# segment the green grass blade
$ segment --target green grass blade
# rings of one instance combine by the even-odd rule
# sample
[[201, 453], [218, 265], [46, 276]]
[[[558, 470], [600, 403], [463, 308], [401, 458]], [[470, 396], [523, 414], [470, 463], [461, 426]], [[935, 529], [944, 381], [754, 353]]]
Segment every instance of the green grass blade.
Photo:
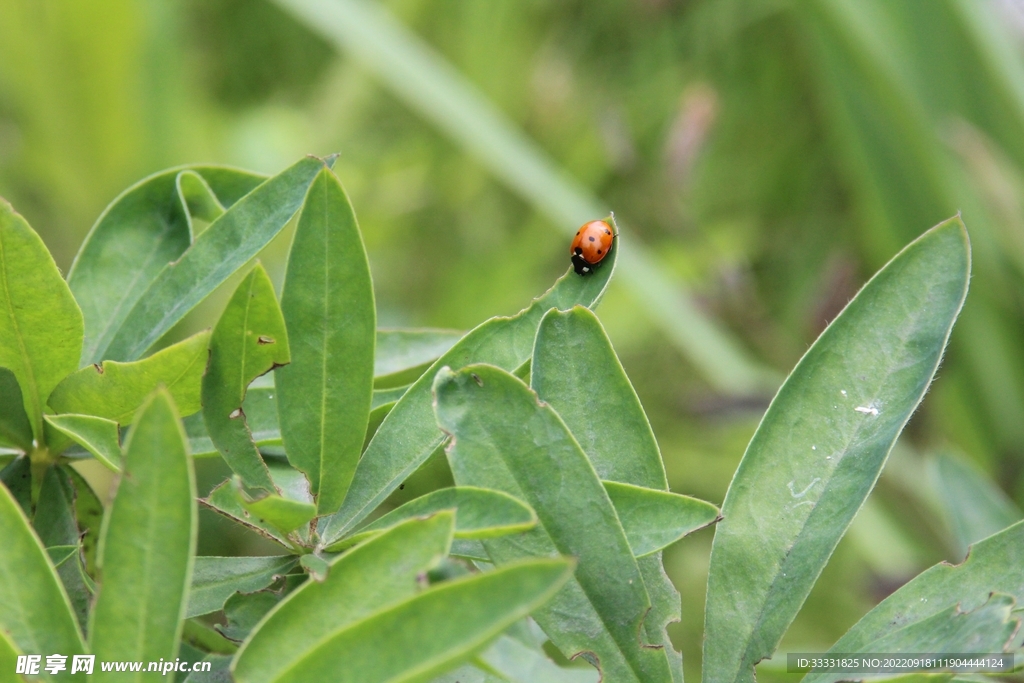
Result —
[[54, 389], [49, 400], [50, 407], [58, 413], [70, 413], [98, 416], [126, 426], [133, 422], [136, 411], [158, 387], [166, 387], [182, 415], [195, 414], [201, 407], [201, 380], [207, 364], [210, 332], [204, 331], [163, 349], [143, 360], [128, 362], [107, 361], [80, 369], [67, 377]]
[[6, 487], [0, 487], [0, 526], [4, 531], [4, 541], [0, 546], [0, 628], [19, 651], [29, 654], [45, 654], [60, 653], [69, 655], [85, 653], [85, 645], [75, 620], [69, 599], [43, 546], [33, 532], [23, 511]]
[[85, 320], [85, 340], [81, 357], [82, 366], [108, 358], [107, 348], [128, 314], [168, 263], [177, 259], [189, 248], [192, 238], [189, 214], [183, 209], [183, 200], [177, 189], [181, 174], [197, 174], [212, 188], [221, 204], [229, 207], [265, 180], [262, 176], [230, 168], [210, 166], [188, 166], [159, 172], [140, 181], [115, 198], [99, 218], [84, 241], [68, 275], [68, 283], [83, 312]]
[[247, 486], [275, 490], [268, 470], [253, 440], [243, 407], [248, 387], [255, 378], [290, 362], [289, 345], [283, 317], [270, 279], [262, 265], [257, 264], [240, 283], [221, 316], [210, 339], [210, 354], [206, 372], [202, 379], [203, 419], [210, 438], [228, 464]]
[[[558, 414], [517, 378], [494, 366], [472, 365], [456, 372], [443, 368], [436, 376], [434, 387], [437, 422], [453, 438], [446, 454], [457, 485], [481, 486], [503, 491], [529, 504], [540, 518], [536, 528], [519, 536], [481, 541], [497, 567], [525, 557], [548, 557], [557, 554], [578, 558], [575, 576], [549, 604], [532, 615], [566, 657], [582, 656], [600, 669], [605, 680], [649, 683], [673, 681], [664, 648], [646, 646], [643, 626], [652, 606], [639, 568], [612, 505], [594, 469]], [[574, 615], [568, 622], [563, 615]]]
[[309, 185], [325, 165], [325, 161], [315, 158], [306, 158], [260, 185], [236, 203], [200, 235], [176, 260], [165, 264], [127, 314], [113, 336], [103, 357], [121, 361], [133, 360], [140, 357], [175, 324], [239, 268], [252, 258], [275, 237], [300, 207]]
[[[196, 483], [184, 436], [170, 394], [159, 389], [139, 411], [138, 419], [126, 438], [124, 468], [117, 491], [104, 520], [98, 562], [101, 578], [90, 624], [90, 645], [98, 660], [150, 661], [173, 660], [177, 654], [191, 581], [197, 533]], [[94, 674], [99, 681], [147, 680], [153, 676], [142, 673], [98, 672]]]
[[[569, 238], [583, 222], [608, 214], [608, 207], [573, 179], [434, 50], [396, 21], [381, 6], [361, 0], [338, 0], [328, 3], [317, 0], [275, 0], [282, 7], [376, 74], [399, 98], [446, 133], [500, 179], [562, 229]], [[666, 273], [659, 262], [625, 232], [627, 244], [621, 257], [624, 278], [648, 313], [715, 387], [725, 392], [750, 392], [776, 383], [775, 378], [756, 364], [730, 335], [699, 310], [680, 283]]]
[[516, 316], [490, 319], [469, 332], [436, 361], [404, 394], [384, 420], [359, 461], [350, 491], [338, 513], [326, 521], [321, 533], [326, 544], [337, 541], [370, 513], [435, 451], [443, 439], [433, 413], [431, 388], [436, 371], [445, 366], [459, 367], [474, 362], [486, 362], [511, 371], [519, 367], [531, 357], [534, 337], [541, 318], [551, 308], [566, 309], [576, 305], [596, 307], [614, 272], [618, 253], [617, 247], [606, 258], [603, 266], [590, 276], [582, 277], [569, 270], [543, 295]]
[[293, 556], [273, 556], [269, 557], [196, 557], [185, 618], [195, 617], [222, 609], [229, 598], [237, 592], [244, 593], [253, 593], [267, 587], [279, 576], [286, 574], [296, 563], [297, 559]]
[[930, 384], [966, 294], [971, 264], [966, 230], [958, 217], [938, 225], [910, 244], [873, 277], [805, 354], [776, 396], [749, 445], [727, 493], [712, 550], [705, 621], [704, 683], [753, 681], [755, 663], [770, 656], [802, 604], [835, 547], [875, 483], [892, 446]]
[[373, 389], [373, 361], [376, 330], [376, 313], [369, 267], [355, 215], [338, 178], [325, 167], [312, 183], [303, 205], [289, 259], [281, 304], [292, 347], [292, 364], [275, 371], [282, 435], [290, 463], [307, 474], [321, 516], [338, 511], [348, 490], [364, 443]]
[[13, 374], [21, 391], [24, 409], [35, 439], [41, 447], [44, 442], [43, 413], [50, 393], [64, 377], [77, 368], [77, 358], [71, 364], [70, 357], [80, 355], [83, 336], [83, 321], [81, 312], [44, 243], [24, 219], [4, 200], [0, 197], [0, 367], [7, 367]]
[[[237, 683], [259, 683], [282, 680], [290, 669], [310, 654], [325, 637], [364, 619], [376, 611], [412, 597], [418, 590], [417, 577], [435, 565], [447, 554], [454, 526], [454, 513], [444, 512], [424, 520], [410, 520], [340, 556], [331, 565], [326, 579], [322, 582], [308, 581], [292, 593], [274, 609], [252, 633], [237, 654], [232, 667]], [[306, 680], [323, 680], [315, 677]]]

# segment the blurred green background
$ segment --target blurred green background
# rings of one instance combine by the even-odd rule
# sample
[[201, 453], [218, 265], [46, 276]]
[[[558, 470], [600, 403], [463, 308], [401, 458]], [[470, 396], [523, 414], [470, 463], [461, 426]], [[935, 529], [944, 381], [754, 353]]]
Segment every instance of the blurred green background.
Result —
[[[879, 484], [783, 643], [783, 649], [824, 650], [873, 604], [936, 560], [961, 560], [967, 544], [1020, 517], [1024, 486], [1024, 6], [1013, 0], [394, 0], [372, 4], [345, 0], [0, 0], [0, 193], [28, 218], [66, 271], [91, 224], [118, 192], [147, 174], [175, 164], [217, 161], [273, 174], [306, 153], [341, 152], [336, 170], [352, 196], [369, 251], [382, 325], [424, 325], [468, 329], [491, 315], [516, 313], [567, 268], [567, 237], [591, 206], [612, 208], [627, 227], [621, 244], [635, 252], [599, 310], [659, 436], [673, 489], [719, 503], [778, 377], [782, 376], [867, 278], [907, 242], [938, 221], [961, 210], [975, 246], [972, 289], [937, 381], [910, 425]], [[699, 670], [703, 596], [712, 531], [704, 530], [666, 553], [666, 566], [682, 594], [684, 620], [673, 631], [691, 677]], [[255, 552], [259, 543], [204, 515], [201, 553]], [[209, 326], [225, 299], [215, 296], [182, 325]], [[288, 235], [271, 246], [263, 259], [280, 282]], [[207, 462], [201, 473], [209, 486], [223, 473]], [[700, 336], [709, 320], [720, 335]]]

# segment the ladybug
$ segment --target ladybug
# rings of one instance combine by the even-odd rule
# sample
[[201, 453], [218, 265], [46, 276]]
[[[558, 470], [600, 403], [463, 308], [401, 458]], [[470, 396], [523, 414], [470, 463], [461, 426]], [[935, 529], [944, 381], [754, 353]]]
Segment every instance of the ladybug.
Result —
[[603, 260], [612, 248], [615, 235], [608, 223], [602, 220], [596, 220], [584, 224], [577, 232], [570, 246], [571, 261], [577, 274], [584, 276], [590, 274]]

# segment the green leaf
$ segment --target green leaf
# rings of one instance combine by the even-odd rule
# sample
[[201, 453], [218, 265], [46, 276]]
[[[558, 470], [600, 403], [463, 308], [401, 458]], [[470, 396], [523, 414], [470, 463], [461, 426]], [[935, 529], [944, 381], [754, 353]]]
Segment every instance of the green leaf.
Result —
[[[566, 312], [549, 311], [539, 326], [535, 343], [530, 379], [533, 388], [562, 418], [587, 455], [600, 478], [666, 492], [668, 485], [659, 448], [645, 413], [600, 322], [594, 314], [581, 306]], [[682, 662], [666, 631], [667, 624], [681, 620], [680, 595], [664, 571], [661, 554], [657, 552], [637, 560], [653, 607], [644, 622], [645, 637], [649, 642], [660, 645], [669, 659], [673, 682], [682, 683]], [[633, 517], [625, 518], [622, 510], [616, 510], [624, 525]]]
[[[412, 597], [418, 590], [418, 578], [446, 555], [453, 533], [454, 515], [450, 512], [443, 512], [425, 520], [410, 520], [338, 557], [331, 565], [327, 578], [322, 582], [308, 581], [294, 591], [271, 612], [238, 651], [232, 668], [237, 683], [255, 683], [280, 680], [311, 653], [325, 637], [354, 624], [361, 623], [374, 612]], [[306, 680], [323, 680], [322, 676]]]
[[195, 219], [208, 223], [212, 223], [226, 211], [213, 190], [200, 173], [187, 169], [176, 176], [176, 185], [178, 193], [184, 205], [190, 233], [194, 238], [197, 233]]
[[572, 561], [562, 559], [541, 559], [520, 562], [489, 572], [437, 584], [416, 596], [388, 608], [381, 609], [348, 627], [324, 632], [306, 653], [278, 676], [254, 678], [234, 672], [238, 683], [260, 680], [286, 682], [330, 680], [340, 683], [383, 683], [389, 681], [425, 681], [465, 660], [510, 625], [549, 600], [572, 574]]
[[51, 546], [47, 548], [48, 555], [55, 568], [68, 596], [77, 621], [80, 627], [84, 629], [87, 624], [89, 608], [93, 594], [91, 579], [87, 578], [83, 567], [81, 547], [77, 545]]
[[[540, 522], [534, 529], [516, 537], [483, 540], [487, 553], [498, 567], [527, 556], [542, 557], [558, 554], [579, 558], [575, 576], [551, 602], [533, 615], [554, 643], [568, 657], [582, 656], [600, 669], [605, 680], [642, 682], [671, 681], [670, 667], [662, 648], [647, 647], [639, 635], [652, 605], [637, 564], [609, 498], [590, 462], [558, 415], [517, 378], [494, 366], [472, 365], [455, 373], [445, 368], [437, 373], [434, 388], [438, 425], [454, 437], [446, 453], [456, 484], [495, 488], [526, 502], [535, 510]], [[574, 615], [570, 623], [565, 620], [565, 614]]]
[[207, 497], [198, 501], [211, 509], [290, 549], [294, 547], [287, 534], [281, 532], [268, 523], [259, 520], [245, 508], [241, 492], [237, 484], [233, 480], [228, 479], [213, 489]]
[[0, 367], [8, 368], [13, 374], [21, 391], [24, 409], [35, 438], [41, 445], [44, 441], [42, 416], [50, 393], [65, 376], [77, 369], [83, 336], [82, 314], [43, 242], [23, 218], [4, 200], [0, 197]]
[[346, 194], [336, 176], [325, 167], [315, 179], [303, 205], [288, 262], [281, 304], [292, 345], [292, 364], [275, 372], [282, 432], [289, 461], [308, 476], [321, 515], [337, 512], [348, 489], [364, 442], [372, 394], [376, 314], [368, 262], [356, 219]]
[[31, 490], [32, 486], [31, 475], [31, 462], [29, 456], [22, 456], [16, 458], [0, 471], [0, 480], [26, 514], [31, 514]]
[[182, 645], [188, 644], [192, 648], [211, 653], [230, 655], [236, 652], [238, 648], [236, 644], [226, 638], [217, 630], [197, 619], [186, 619], [183, 626]]
[[615, 509], [635, 557], [640, 558], [661, 550], [688, 534], [711, 524], [719, 519], [719, 509], [710, 503], [694, 498], [661, 490], [605, 481], [604, 486]]
[[[160, 389], [138, 410], [138, 419], [127, 435], [122, 475], [105, 520], [98, 561], [101, 579], [91, 618], [90, 639], [93, 651], [99, 660], [150, 661], [175, 659], [181, 634], [193, 566], [197, 531], [196, 490], [195, 479], [185, 440], [170, 394]], [[98, 680], [127, 680], [124, 673], [95, 671]], [[144, 672], [127, 678], [142, 680], [148, 678]]]
[[195, 413], [200, 409], [201, 382], [208, 358], [209, 331], [203, 331], [164, 349], [143, 360], [130, 362], [104, 361], [99, 365], [87, 366], [65, 378], [54, 390], [49, 399], [50, 407], [58, 413], [70, 413], [96, 416], [112, 420], [122, 425], [131, 425], [137, 410], [159, 386], [165, 387], [183, 415]]
[[[1012, 613], [1017, 602], [1009, 595], [995, 593], [984, 604], [971, 610], [951, 606], [925, 619], [893, 629], [879, 639], [867, 644], [868, 650], [842, 651], [849, 654], [874, 653], [986, 654], [1012, 652], [1020, 647], [1024, 634], [1020, 634], [1020, 615]], [[823, 683], [850, 679], [850, 674], [834, 673], [809, 673], [804, 680], [808, 683]]]
[[146, 178], [123, 192], [106, 208], [84, 241], [68, 275], [68, 283], [82, 309], [85, 320], [85, 341], [81, 356], [82, 367], [110, 357], [107, 351], [111, 341], [139, 300], [162, 271], [188, 249], [192, 240], [189, 214], [183, 207], [183, 199], [177, 190], [179, 176], [185, 173], [197, 173], [214, 189], [221, 204], [231, 206], [263, 181], [262, 176], [224, 167], [192, 166], [187, 169], [170, 169]]
[[78, 524], [82, 534], [80, 539], [86, 564], [86, 569], [89, 574], [95, 574], [96, 556], [104, 512], [103, 506], [98, 497], [85, 479], [72, 467], [67, 467], [63, 469], [70, 478], [75, 489], [75, 511]]
[[258, 263], [239, 285], [218, 321], [210, 340], [210, 360], [202, 382], [203, 418], [210, 437], [226, 461], [247, 486], [275, 490], [266, 466], [255, 445], [248, 427], [243, 405], [249, 384], [258, 377], [290, 361], [288, 339], [281, 311], [270, 279], [262, 265]]
[[376, 352], [374, 363], [375, 386], [379, 388], [400, 386], [413, 382], [438, 358], [450, 349], [465, 333], [461, 331], [438, 329], [423, 328], [419, 329], [378, 329], [376, 337]]
[[[267, 386], [258, 386], [254, 383], [247, 391], [242, 406], [246, 424], [254, 444], [258, 447], [281, 446], [281, 440], [275, 387], [271, 384]], [[218, 456], [219, 452], [213, 443], [201, 413], [184, 418], [183, 422], [189, 439], [190, 451], [193, 457], [203, 457]]]
[[470, 664], [465, 664], [432, 679], [430, 683], [508, 683], [508, 679], [482, 670]]
[[876, 606], [835, 643], [830, 652], [854, 653], [872, 651], [873, 643], [886, 641], [902, 630], [921, 624], [954, 608], [965, 613], [971, 613], [986, 605], [991, 594], [996, 593], [1013, 596], [1018, 604], [1024, 604], [1024, 573], [1018, 569], [1024, 565], [1024, 521], [1018, 523], [974, 545], [964, 562], [960, 565], [938, 564], [921, 573]]
[[288, 222], [298, 209], [312, 180], [326, 164], [322, 159], [306, 158], [256, 188], [236, 203], [204, 231], [180, 257], [164, 266], [124, 318], [102, 356], [121, 361], [133, 360], [140, 357], [187, 313], [233, 273], [258, 253]]
[[603, 480], [615, 481], [664, 490], [668, 488], [663, 464], [655, 437], [638, 398], [599, 320], [589, 309], [576, 305], [569, 311], [548, 311], [538, 327], [532, 362], [531, 387], [559, 413]]
[[296, 558], [292, 556], [273, 556], [269, 557], [196, 557], [185, 617], [189, 618], [220, 610], [234, 593], [252, 593], [263, 589], [273, 583], [276, 577], [286, 574], [296, 564]]
[[33, 527], [44, 547], [61, 546], [76, 546], [78, 542], [79, 532], [75, 516], [74, 507], [75, 491], [64, 468], [50, 467], [43, 476], [39, 498], [33, 518]]
[[776, 396], [749, 445], [723, 504], [723, 521], [717, 526], [711, 559], [705, 622], [704, 683], [753, 681], [754, 663], [771, 655], [851, 521], [872, 488], [892, 446], [928, 388], [966, 294], [970, 265], [969, 245], [963, 224], [958, 217], [943, 222], [907, 246], [873, 277], [805, 354]]
[[379, 518], [352, 535], [326, 549], [332, 552], [336, 552], [361, 542], [405, 520], [429, 515], [442, 510], [455, 509], [456, 516], [455, 538], [466, 539], [488, 538], [521, 532], [532, 528], [537, 522], [537, 516], [528, 505], [503, 492], [467, 486], [441, 489], [427, 494], [406, 503]]
[[946, 516], [954, 542], [961, 557], [965, 555], [970, 545], [1008, 527], [1022, 518], [1021, 511], [998, 486], [964, 459], [948, 452], [939, 452], [932, 460], [930, 469], [936, 492]]
[[433, 415], [431, 388], [436, 371], [445, 366], [460, 367], [473, 362], [486, 362], [510, 371], [519, 367], [531, 357], [533, 342], [540, 319], [549, 308], [566, 309], [578, 304], [593, 308], [598, 304], [613, 274], [618, 252], [616, 248], [605, 260], [605, 265], [590, 276], [582, 277], [569, 270], [543, 295], [516, 316], [492, 318], [468, 333], [434, 363], [404, 394], [378, 429], [358, 464], [349, 493], [337, 515], [328, 519], [322, 534], [327, 544], [338, 540], [368, 515], [436, 450], [444, 438]]
[[490, 670], [500, 673], [503, 679], [513, 683], [600, 683], [600, 674], [593, 669], [579, 668], [568, 669], [557, 666], [539, 648], [533, 647], [507, 635], [502, 635], [489, 647], [476, 658]]
[[275, 592], [267, 591], [260, 591], [249, 594], [236, 593], [229, 598], [224, 606], [226, 625], [216, 625], [217, 630], [230, 640], [239, 643], [245, 640], [254, 628], [264, 617], [271, 610], [281, 601], [282, 596]]
[[27, 452], [31, 451], [33, 437], [32, 428], [25, 410], [23, 398], [17, 379], [9, 369], [0, 367], [0, 445], [12, 446]]
[[10, 639], [8, 635], [0, 630], [0, 671], [5, 672], [0, 679], [5, 683], [20, 683], [21, 677], [15, 674], [18, 655], [22, 654]]
[[[256, 380], [248, 389], [242, 408], [254, 442], [259, 449], [268, 449], [282, 445], [276, 396], [277, 392], [272, 379], [266, 384], [262, 384], [266, 376]], [[190, 451], [194, 457], [204, 457], [219, 456], [219, 452], [213, 444], [200, 413], [188, 417], [183, 420], [189, 439]], [[374, 391], [364, 444], [370, 440], [384, 418], [400, 397], [404, 394], [406, 387]]]
[[246, 495], [241, 496], [242, 507], [249, 512], [255, 523], [262, 526], [267, 525], [286, 535], [308, 524], [316, 515], [316, 506], [311, 503], [296, 500], [275, 494], [270, 494], [254, 499], [249, 499]]
[[5, 487], [0, 487], [0, 526], [4, 531], [4, 539], [0, 547], [0, 632], [5, 634], [19, 651], [30, 654], [44, 654], [57, 653], [71, 655], [85, 653], [85, 647], [67, 595], [40, 541], [32, 531], [23, 510]]
[[120, 444], [119, 426], [116, 421], [90, 415], [69, 413], [61, 415], [46, 415], [44, 419], [51, 426], [87, 450], [103, 465], [115, 472], [120, 472], [122, 455]]

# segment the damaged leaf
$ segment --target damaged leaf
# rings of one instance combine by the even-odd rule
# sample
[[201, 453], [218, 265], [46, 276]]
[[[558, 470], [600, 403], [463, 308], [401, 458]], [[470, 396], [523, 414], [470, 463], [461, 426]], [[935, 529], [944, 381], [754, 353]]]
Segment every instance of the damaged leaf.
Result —
[[105, 361], [99, 365], [82, 368], [61, 381], [49, 398], [50, 407], [59, 414], [70, 413], [103, 417], [125, 427], [133, 422], [136, 411], [158, 387], [165, 387], [182, 415], [189, 415], [200, 410], [201, 380], [207, 364], [210, 332], [204, 331], [163, 349], [143, 360], [129, 362]]
[[283, 317], [270, 279], [262, 265], [258, 263], [235, 290], [211, 335], [209, 364], [202, 382], [202, 412], [208, 434], [226, 462], [248, 487], [275, 491], [270, 475], [250, 433], [243, 405], [249, 384], [258, 377], [290, 361], [288, 340]]

